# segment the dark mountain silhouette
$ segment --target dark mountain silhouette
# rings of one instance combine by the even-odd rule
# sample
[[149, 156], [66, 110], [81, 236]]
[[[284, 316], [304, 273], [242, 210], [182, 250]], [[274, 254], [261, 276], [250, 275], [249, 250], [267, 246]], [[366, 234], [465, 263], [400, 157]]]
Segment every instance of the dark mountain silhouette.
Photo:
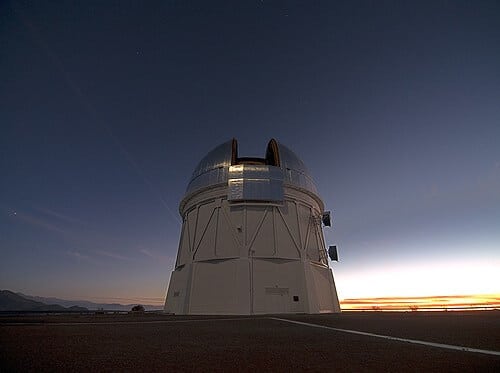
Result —
[[[52, 297], [43, 297], [28, 295], [21, 293], [16, 293], [19, 295], [27, 299], [48, 304], [55, 304], [60, 305], [64, 307], [68, 307], [74, 305], [86, 308], [90, 310], [96, 310], [100, 309], [116, 311], [130, 311], [131, 308], [138, 304], [130, 304], [108, 303], [96, 303], [88, 301], [82, 300], [68, 300]], [[144, 305], [145, 309], [149, 311], [158, 310], [162, 310], [164, 306]]]
[[68, 308], [57, 304], [46, 304], [42, 302], [29, 299], [13, 292], [8, 290], [0, 290], [0, 311], [87, 311], [86, 308], [74, 305]]

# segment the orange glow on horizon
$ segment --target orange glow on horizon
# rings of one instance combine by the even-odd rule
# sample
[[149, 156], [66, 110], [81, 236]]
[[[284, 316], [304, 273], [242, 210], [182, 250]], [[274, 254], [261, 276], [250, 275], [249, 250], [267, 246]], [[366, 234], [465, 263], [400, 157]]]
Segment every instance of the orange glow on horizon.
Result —
[[477, 295], [456, 295], [434, 296], [404, 297], [389, 297], [369, 298], [345, 299], [340, 302], [342, 310], [359, 310], [382, 311], [396, 311], [439, 310], [461, 310], [466, 309], [470, 310], [479, 309], [500, 309], [500, 294], [479, 294]]
[[[424, 310], [428, 311], [455, 310], [471, 310], [500, 309], [500, 294], [478, 294], [474, 295], [445, 295], [427, 296], [405, 297], [384, 297], [362, 298], [351, 298], [340, 300], [341, 309], [347, 311], [351, 310], [382, 311], [411, 311]], [[108, 299], [109, 302], [118, 301], [122, 303], [141, 304], [148, 306], [163, 306], [164, 302], [164, 298], [150, 297], [152, 298], [118, 298]]]

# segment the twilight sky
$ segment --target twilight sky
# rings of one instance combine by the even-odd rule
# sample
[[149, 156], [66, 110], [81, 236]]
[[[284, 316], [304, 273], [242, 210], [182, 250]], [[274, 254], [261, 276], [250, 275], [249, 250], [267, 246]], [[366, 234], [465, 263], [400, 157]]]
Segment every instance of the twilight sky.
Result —
[[196, 1], [54, 1], [48, 2], [2, 1], [0, 9], [0, 288], [43, 296], [122, 302], [162, 303], [176, 255], [181, 223], [177, 208], [191, 174], [200, 159], [215, 146], [236, 136], [241, 156], [264, 156], [266, 144], [273, 137], [295, 151], [310, 169], [327, 208], [333, 211], [334, 227], [325, 229], [327, 244], [338, 244], [341, 262], [332, 264], [340, 298], [500, 293], [500, 4], [496, 1], [362, 2], [286, 2], [265, 0], [240, 2]]

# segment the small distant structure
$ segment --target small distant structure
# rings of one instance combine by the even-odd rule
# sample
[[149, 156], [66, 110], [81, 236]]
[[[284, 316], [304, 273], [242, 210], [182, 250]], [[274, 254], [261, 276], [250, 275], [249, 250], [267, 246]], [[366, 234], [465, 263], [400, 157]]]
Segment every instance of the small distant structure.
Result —
[[131, 308], [131, 313], [144, 313], [145, 311], [145, 310], [144, 306], [139, 304], [140, 305], [136, 305]]

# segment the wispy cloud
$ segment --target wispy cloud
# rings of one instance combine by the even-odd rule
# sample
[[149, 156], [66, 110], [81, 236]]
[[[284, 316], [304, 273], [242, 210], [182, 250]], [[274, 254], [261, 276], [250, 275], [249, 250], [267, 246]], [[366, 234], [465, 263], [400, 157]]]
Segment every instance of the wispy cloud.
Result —
[[68, 249], [67, 254], [75, 257], [79, 259], [91, 259], [86, 255], [79, 253], [81, 252], [70, 250], [69, 250]]
[[140, 252], [145, 255], [149, 257], [154, 258], [154, 255], [151, 253], [152, 252], [146, 249], [140, 249]]
[[157, 253], [157, 252], [148, 249], [142, 248], [138, 251], [144, 255], [157, 261], [168, 262], [169, 262], [173, 259], [171, 257]]
[[97, 265], [100, 264], [98, 261], [96, 261], [89, 256], [85, 254], [83, 254], [79, 251], [75, 250], [68, 250], [67, 249], [66, 254], [76, 259], [80, 262], [83, 261]]
[[125, 256], [122, 255], [117, 253], [103, 250], [96, 250], [95, 252], [100, 255], [103, 256], [111, 258], [125, 261], [129, 261], [134, 260], [133, 258]]
[[59, 233], [67, 235], [69, 232], [61, 227], [46, 219], [27, 213], [15, 210], [9, 211], [9, 214], [12, 218], [36, 227], [42, 228], [50, 231]]
[[86, 223], [80, 220], [50, 209], [42, 207], [34, 207], [36, 210], [44, 214], [65, 222], [86, 225]]

